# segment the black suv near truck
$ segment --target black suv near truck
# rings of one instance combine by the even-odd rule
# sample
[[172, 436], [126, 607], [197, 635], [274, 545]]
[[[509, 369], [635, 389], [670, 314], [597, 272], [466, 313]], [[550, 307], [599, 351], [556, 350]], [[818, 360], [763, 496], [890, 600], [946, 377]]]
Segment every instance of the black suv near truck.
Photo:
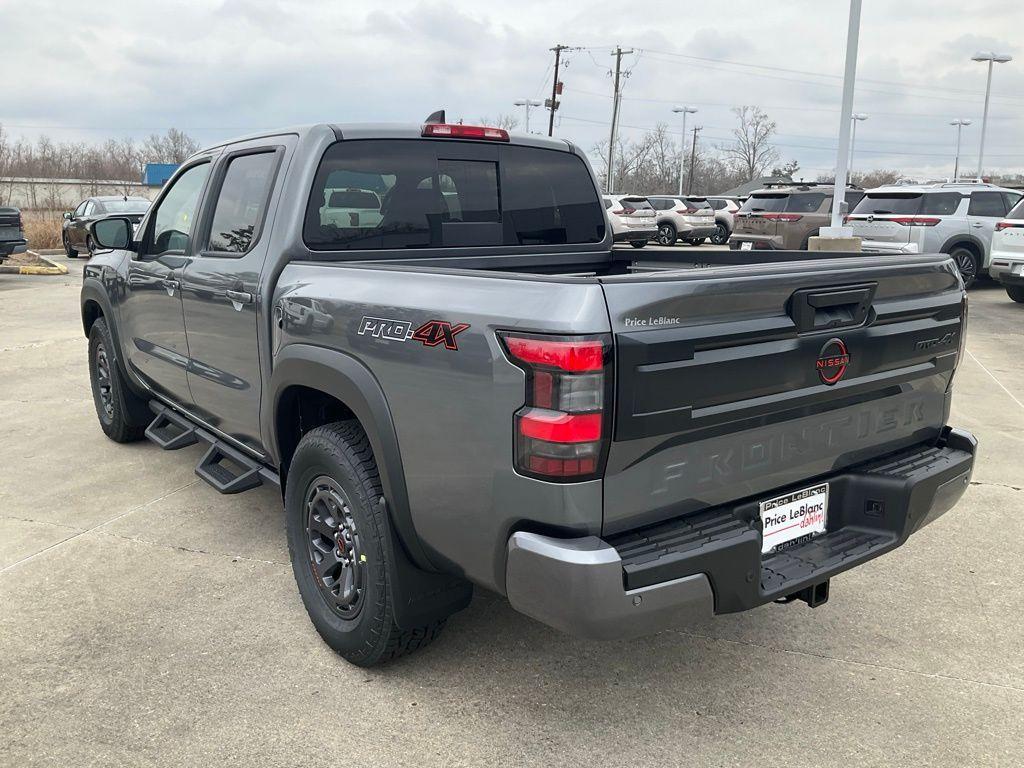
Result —
[[267, 483], [281, 486], [294, 576], [312, 622], [327, 643], [351, 662], [369, 666], [427, 644], [479, 586], [505, 596], [518, 611], [567, 632], [594, 638], [631, 637], [705, 617], [797, 597], [814, 606], [827, 600], [829, 578], [896, 548], [955, 504], [971, 478], [976, 441], [947, 424], [955, 369], [963, 351], [967, 301], [959, 274], [947, 255], [872, 256], [778, 251], [687, 255], [615, 252], [597, 184], [582, 151], [563, 141], [447, 122], [438, 114], [424, 125], [319, 125], [256, 135], [203, 150], [182, 165], [135, 230], [128, 218], [108, 217], [90, 228], [99, 252], [85, 267], [81, 306], [96, 410], [104, 433], [122, 443], [146, 436], [167, 450], [203, 444], [196, 473], [223, 494]]

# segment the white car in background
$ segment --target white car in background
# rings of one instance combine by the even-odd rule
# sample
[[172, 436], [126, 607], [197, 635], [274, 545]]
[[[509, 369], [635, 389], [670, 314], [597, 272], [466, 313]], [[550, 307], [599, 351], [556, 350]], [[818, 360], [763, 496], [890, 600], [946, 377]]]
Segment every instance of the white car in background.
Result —
[[656, 212], [646, 197], [631, 195], [605, 195], [603, 198], [607, 216], [612, 229], [614, 242], [629, 242], [634, 248], [642, 248], [659, 234], [656, 222]]
[[375, 192], [357, 188], [327, 188], [324, 192], [324, 203], [320, 210], [320, 220], [322, 224], [328, 224], [341, 229], [372, 229], [380, 225], [382, 219], [380, 198]]
[[648, 197], [657, 214], [657, 223], [658, 229], [657, 242], [661, 245], [673, 245], [680, 239], [691, 245], [699, 245], [706, 239], [715, 233], [714, 211], [706, 198], [697, 196], [677, 197], [659, 195]]
[[1024, 199], [1007, 213], [1007, 217], [996, 223], [991, 248], [991, 264], [989, 270], [990, 276], [1004, 287], [1009, 297], [1017, 303], [1024, 303]]
[[715, 211], [716, 232], [711, 237], [711, 242], [717, 245], [723, 245], [727, 243], [735, 225], [734, 216], [739, 210], [742, 204], [733, 198], [717, 196], [708, 196], [707, 201]]

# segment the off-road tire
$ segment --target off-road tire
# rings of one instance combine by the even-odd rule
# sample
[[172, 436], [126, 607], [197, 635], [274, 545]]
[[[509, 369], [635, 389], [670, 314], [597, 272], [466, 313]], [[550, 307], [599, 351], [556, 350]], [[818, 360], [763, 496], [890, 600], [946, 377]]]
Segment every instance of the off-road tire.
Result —
[[1024, 303], [1024, 286], [1004, 286], [1007, 294], [1010, 299], [1018, 303]]
[[955, 262], [963, 280], [965, 289], [973, 286], [977, 279], [980, 267], [980, 261], [975, 253], [970, 249], [964, 246], [957, 246], [952, 248], [949, 254]]
[[94, 403], [102, 430], [111, 439], [119, 443], [133, 442], [142, 438], [149, 420], [149, 412], [144, 400], [131, 391], [123, 377], [115, 356], [116, 350], [111, 333], [104, 318], [100, 317], [94, 322], [90, 330], [88, 352], [90, 379]]
[[633, 248], [637, 248], [638, 249], [643, 248], [649, 243], [646, 239], [641, 241], [631, 241], [630, 244]]
[[62, 234], [62, 242], [67, 258], [78, 258], [78, 251], [71, 247], [67, 239], [66, 234]]
[[656, 239], [659, 245], [666, 246], [674, 246], [678, 238], [678, 233], [676, 227], [670, 222], [665, 222], [660, 225]]
[[[434, 617], [427, 625], [404, 631], [395, 624], [391, 585], [396, 567], [389, 562], [386, 544], [387, 528], [386, 509], [377, 502], [382, 496], [381, 481], [367, 436], [356, 420], [331, 423], [311, 430], [300, 441], [289, 466], [285, 496], [286, 523], [289, 552], [298, 589], [312, 624], [328, 646], [351, 663], [363, 667], [375, 666], [424, 647], [434, 640], [443, 629], [447, 616]], [[365, 558], [359, 609], [352, 619], [343, 618], [328, 602], [314, 573], [309, 541], [307, 496], [315, 482], [322, 477], [330, 478], [340, 487], [348, 501], [348, 511], [359, 534], [360, 551]]]

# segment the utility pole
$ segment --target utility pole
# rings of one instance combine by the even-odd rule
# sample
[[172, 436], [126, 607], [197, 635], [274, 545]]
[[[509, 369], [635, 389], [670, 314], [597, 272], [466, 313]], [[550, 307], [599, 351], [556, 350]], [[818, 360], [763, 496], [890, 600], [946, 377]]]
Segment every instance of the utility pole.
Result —
[[836, 176], [834, 186], [832, 211], [829, 227], [822, 228], [820, 236], [828, 238], [852, 237], [852, 228], [843, 228], [845, 198], [850, 154], [850, 141], [853, 123], [853, 107], [862, 0], [850, 0], [840, 123]]
[[693, 191], [693, 184], [695, 161], [695, 154], [698, 132], [703, 129], [700, 127], [694, 127], [690, 162], [690, 169], [687, 187], [687, 194], [690, 195]]
[[549, 137], [553, 135], [553, 127], [555, 112], [558, 106], [557, 96], [559, 95], [560, 88], [559, 77], [560, 57], [561, 51], [569, 48], [569, 46], [559, 44], [550, 50], [555, 53], [554, 71], [552, 91], [550, 106], [550, 112], [548, 132]]
[[622, 55], [633, 53], [632, 49], [624, 50], [617, 46], [615, 52], [611, 54], [616, 58], [615, 64], [613, 94], [613, 108], [608, 151], [606, 193], [611, 194], [613, 190], [613, 173], [614, 151], [621, 96], [620, 87], [621, 61]]
[[685, 165], [686, 119], [688, 114], [693, 114], [699, 111], [695, 108], [684, 106], [676, 106], [671, 110], [675, 113], [682, 113], [681, 143], [680, 152], [678, 194], [681, 198], [683, 194], [683, 181]]
[[985, 144], [993, 69], [995, 63], [1006, 63], [1012, 61], [1012, 56], [1005, 54], [990, 52], [978, 52], [972, 57], [972, 61], [987, 62], [988, 66], [987, 83], [985, 95], [984, 108], [981, 130], [977, 175], [978, 179], [982, 178]]
[[962, 128], [973, 123], [968, 119], [958, 118], [949, 123], [957, 128], [956, 136], [955, 155], [953, 181], [956, 182], [959, 180], [959, 166], [961, 142], [961, 136]]

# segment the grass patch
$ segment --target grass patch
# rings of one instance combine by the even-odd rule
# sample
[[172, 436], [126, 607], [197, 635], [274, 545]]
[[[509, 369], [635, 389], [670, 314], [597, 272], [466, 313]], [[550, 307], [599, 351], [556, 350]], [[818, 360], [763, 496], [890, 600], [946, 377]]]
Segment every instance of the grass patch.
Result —
[[22, 216], [23, 226], [28, 247], [34, 249], [50, 249], [63, 247], [61, 237], [63, 218], [63, 211], [55, 210], [36, 210], [26, 211], [22, 210]]

